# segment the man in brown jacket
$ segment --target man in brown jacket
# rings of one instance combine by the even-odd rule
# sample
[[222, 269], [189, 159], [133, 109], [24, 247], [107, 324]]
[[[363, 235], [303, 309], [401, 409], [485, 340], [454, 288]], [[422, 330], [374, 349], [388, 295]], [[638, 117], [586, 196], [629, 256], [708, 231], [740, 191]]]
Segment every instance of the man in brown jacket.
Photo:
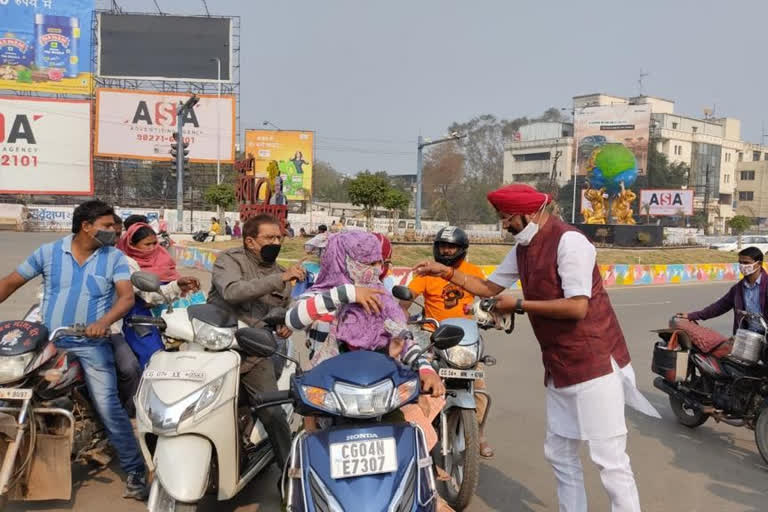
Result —
[[[282, 234], [278, 219], [265, 214], [248, 219], [243, 226], [243, 247], [230, 249], [220, 253], [214, 265], [212, 276], [212, 285], [208, 298], [208, 302], [234, 314], [239, 320], [253, 327], [263, 327], [262, 318], [274, 307], [287, 307], [291, 299], [291, 280], [304, 280], [304, 270], [300, 262], [286, 270], [275, 262], [281, 248]], [[243, 359], [241, 366], [241, 380], [250, 398], [257, 393], [277, 390], [274, 368], [271, 359], [250, 356]], [[258, 415], [263, 424], [273, 446], [278, 463], [282, 466], [288, 455], [290, 447], [290, 430], [280, 408], [258, 409]], [[281, 325], [276, 332], [279, 337], [287, 338], [293, 331]]]

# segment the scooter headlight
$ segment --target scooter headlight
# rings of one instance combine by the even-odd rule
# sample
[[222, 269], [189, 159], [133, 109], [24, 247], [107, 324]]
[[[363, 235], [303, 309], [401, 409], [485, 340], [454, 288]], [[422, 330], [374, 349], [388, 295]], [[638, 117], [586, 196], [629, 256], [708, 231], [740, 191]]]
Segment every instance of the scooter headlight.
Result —
[[369, 418], [379, 416], [387, 413], [393, 409], [391, 406], [394, 386], [390, 378], [368, 387], [359, 387], [339, 382], [335, 384], [334, 391], [340, 403], [344, 416], [348, 417], [363, 418]]
[[226, 375], [223, 375], [208, 384], [172, 404], [166, 404], [158, 397], [153, 388], [151, 380], [143, 380], [137, 399], [137, 403], [149, 418], [156, 432], [172, 432], [176, 430], [181, 422], [200, 413], [210, 406], [216, 403], [223, 389]]
[[457, 345], [444, 351], [441, 351], [444, 358], [450, 366], [460, 369], [470, 369], [478, 363], [480, 355], [480, 342], [469, 345]]
[[235, 338], [235, 334], [236, 328], [228, 328], [216, 327], [206, 323], [198, 319], [192, 318], [192, 324], [194, 335], [194, 341], [208, 349], [213, 351], [224, 350], [230, 347]]
[[392, 404], [391, 409], [396, 409], [407, 403], [414, 398], [414, 396], [419, 394], [419, 379], [411, 379], [400, 385], [392, 396]]
[[24, 376], [26, 368], [35, 356], [35, 352], [29, 352], [25, 354], [14, 356], [4, 356], [0, 357], [0, 383], [9, 383], [20, 379]]

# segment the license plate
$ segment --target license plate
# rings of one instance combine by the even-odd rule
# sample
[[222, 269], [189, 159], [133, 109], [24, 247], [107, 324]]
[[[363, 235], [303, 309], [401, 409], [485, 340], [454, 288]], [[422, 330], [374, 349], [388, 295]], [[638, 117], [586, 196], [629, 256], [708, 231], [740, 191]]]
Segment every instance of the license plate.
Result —
[[368, 475], [394, 472], [397, 468], [397, 459], [395, 438], [383, 438], [339, 443], [332, 443], [330, 447], [331, 469], [331, 478], [340, 479]]
[[447, 368], [440, 368], [439, 371], [439, 377], [449, 378], [468, 379], [474, 380], [484, 378], [484, 371], [476, 370], [462, 370]]
[[206, 377], [206, 373], [204, 371], [192, 370], [146, 370], [143, 375], [144, 378], [150, 380], [181, 380], [200, 381], [204, 381]]
[[33, 389], [13, 388], [0, 388], [0, 399], [7, 400], [27, 400], [31, 399], [33, 395]]

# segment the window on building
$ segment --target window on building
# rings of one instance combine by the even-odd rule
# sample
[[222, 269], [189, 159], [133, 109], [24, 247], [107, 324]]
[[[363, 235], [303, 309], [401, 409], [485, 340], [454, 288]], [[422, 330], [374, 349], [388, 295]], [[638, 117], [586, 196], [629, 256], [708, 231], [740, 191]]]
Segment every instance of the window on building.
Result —
[[743, 192], [739, 192], [739, 201], [753, 201], [754, 199], [754, 192], [752, 191], [745, 191]]
[[764, 160], [767, 160], [768, 162], [768, 152], [764, 153]]
[[729, 153], [725, 153], [725, 160], [726, 162], [730, 162], [731, 160], [731, 154]]
[[672, 122], [672, 129], [677, 129], [678, 127], [678, 123], [676, 122]]
[[743, 152], [739, 152], [738, 155], [738, 161], [741, 162], [743, 161]]
[[751, 181], [755, 180], [755, 171], [753, 170], [742, 170], [744, 171], [740, 171], [740, 179], [746, 181]]
[[515, 154], [513, 159], [516, 161], [534, 161], [549, 160], [551, 156], [551, 152], [541, 152], [537, 153]]
[[730, 183], [730, 175], [728, 174], [724, 174], [724, 175], [723, 179], [725, 184]]
[[761, 152], [757, 151], [753, 151], [753, 161], [759, 161], [761, 156]]
[[697, 125], [692, 127], [692, 132], [695, 133], [697, 133], [698, 129]]

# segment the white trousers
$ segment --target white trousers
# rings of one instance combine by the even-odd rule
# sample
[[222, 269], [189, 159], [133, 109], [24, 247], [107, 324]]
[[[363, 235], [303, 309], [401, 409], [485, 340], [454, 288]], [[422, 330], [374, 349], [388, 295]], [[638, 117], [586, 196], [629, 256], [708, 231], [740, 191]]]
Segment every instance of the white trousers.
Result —
[[[591, 460], [598, 466], [602, 483], [609, 497], [611, 505], [611, 512], [641, 512], [638, 492], [626, 450], [626, 434], [608, 439], [587, 441]], [[559, 504], [559, 512], [587, 512], [588, 508], [582, 467], [579, 450], [584, 441], [576, 439], [569, 439], [548, 431], [545, 446], [545, 457], [553, 467], [556, 478]]]

